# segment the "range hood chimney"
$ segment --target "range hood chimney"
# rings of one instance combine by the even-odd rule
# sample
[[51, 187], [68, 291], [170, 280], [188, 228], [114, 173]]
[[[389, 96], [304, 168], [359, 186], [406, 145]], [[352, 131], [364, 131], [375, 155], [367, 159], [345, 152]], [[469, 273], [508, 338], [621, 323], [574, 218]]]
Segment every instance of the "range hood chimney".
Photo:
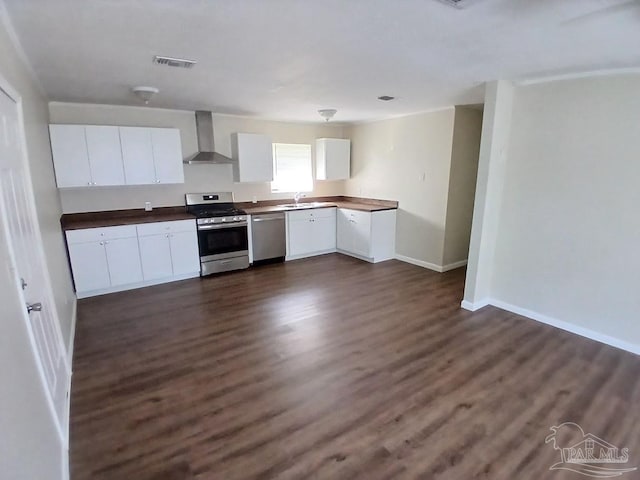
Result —
[[212, 112], [208, 111], [195, 111], [198, 148], [198, 153], [183, 162], [187, 164], [229, 164], [234, 163], [233, 159], [218, 153], [214, 151], [214, 140], [212, 116]]

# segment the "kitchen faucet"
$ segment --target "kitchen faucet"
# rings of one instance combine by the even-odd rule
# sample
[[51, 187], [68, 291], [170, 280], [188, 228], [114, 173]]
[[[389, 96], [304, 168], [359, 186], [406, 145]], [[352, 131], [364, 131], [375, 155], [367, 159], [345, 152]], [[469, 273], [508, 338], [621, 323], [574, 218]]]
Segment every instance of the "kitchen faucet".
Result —
[[294, 196], [294, 200], [297, 205], [299, 201], [302, 196], [303, 196], [301, 192], [296, 192]]

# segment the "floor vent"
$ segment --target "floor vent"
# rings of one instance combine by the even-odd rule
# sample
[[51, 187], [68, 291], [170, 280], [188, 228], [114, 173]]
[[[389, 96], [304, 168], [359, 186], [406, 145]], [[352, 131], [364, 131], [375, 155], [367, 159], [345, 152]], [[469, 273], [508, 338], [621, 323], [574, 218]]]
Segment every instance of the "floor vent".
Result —
[[170, 57], [160, 56], [155, 55], [153, 59], [153, 63], [155, 64], [181, 68], [192, 68], [197, 62], [193, 60], [183, 59]]

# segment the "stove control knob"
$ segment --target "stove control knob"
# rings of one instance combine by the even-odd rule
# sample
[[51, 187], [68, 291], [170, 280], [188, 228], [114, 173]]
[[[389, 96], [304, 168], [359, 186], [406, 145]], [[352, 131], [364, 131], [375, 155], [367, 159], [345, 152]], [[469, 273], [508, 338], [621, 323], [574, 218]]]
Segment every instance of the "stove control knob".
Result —
[[239, 219], [239, 217], [235, 216], [233, 219], [234, 221], [238, 221]]
[[226, 222], [226, 218], [223, 217], [221, 220], [222, 222]]

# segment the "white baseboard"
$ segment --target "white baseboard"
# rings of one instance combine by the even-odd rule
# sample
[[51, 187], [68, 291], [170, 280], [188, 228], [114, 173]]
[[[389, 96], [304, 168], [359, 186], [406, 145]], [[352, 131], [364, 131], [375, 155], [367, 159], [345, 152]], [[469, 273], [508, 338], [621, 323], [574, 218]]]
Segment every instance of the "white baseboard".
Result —
[[201, 276], [199, 271], [167, 278], [145, 281], [133, 284], [122, 285], [115, 287], [109, 287], [111, 288], [82, 292], [76, 292], [78, 299], [81, 299], [106, 294], [136, 289], [183, 280]]
[[71, 370], [73, 356], [75, 336], [76, 331], [77, 319], [77, 298], [74, 297], [72, 309], [72, 313], [71, 324], [67, 346], [67, 352], [68, 364]]
[[632, 343], [583, 327], [530, 310], [495, 299], [489, 299], [488, 303], [494, 306], [540, 322], [596, 341], [617, 348], [639, 355], [640, 355], [640, 345]]
[[461, 303], [461, 307], [466, 310], [472, 311], [472, 312], [480, 309], [490, 304], [488, 299], [483, 299], [483, 300], [476, 302], [472, 302], [464, 300]]
[[442, 266], [442, 272], [445, 272], [459, 268], [467, 265], [468, 261], [469, 260], [465, 259], [457, 262], [455, 262]]
[[445, 265], [439, 265], [428, 262], [399, 254], [395, 254], [395, 259], [411, 264], [432, 270], [441, 273], [461, 267], [467, 265], [467, 260], [460, 261]]

